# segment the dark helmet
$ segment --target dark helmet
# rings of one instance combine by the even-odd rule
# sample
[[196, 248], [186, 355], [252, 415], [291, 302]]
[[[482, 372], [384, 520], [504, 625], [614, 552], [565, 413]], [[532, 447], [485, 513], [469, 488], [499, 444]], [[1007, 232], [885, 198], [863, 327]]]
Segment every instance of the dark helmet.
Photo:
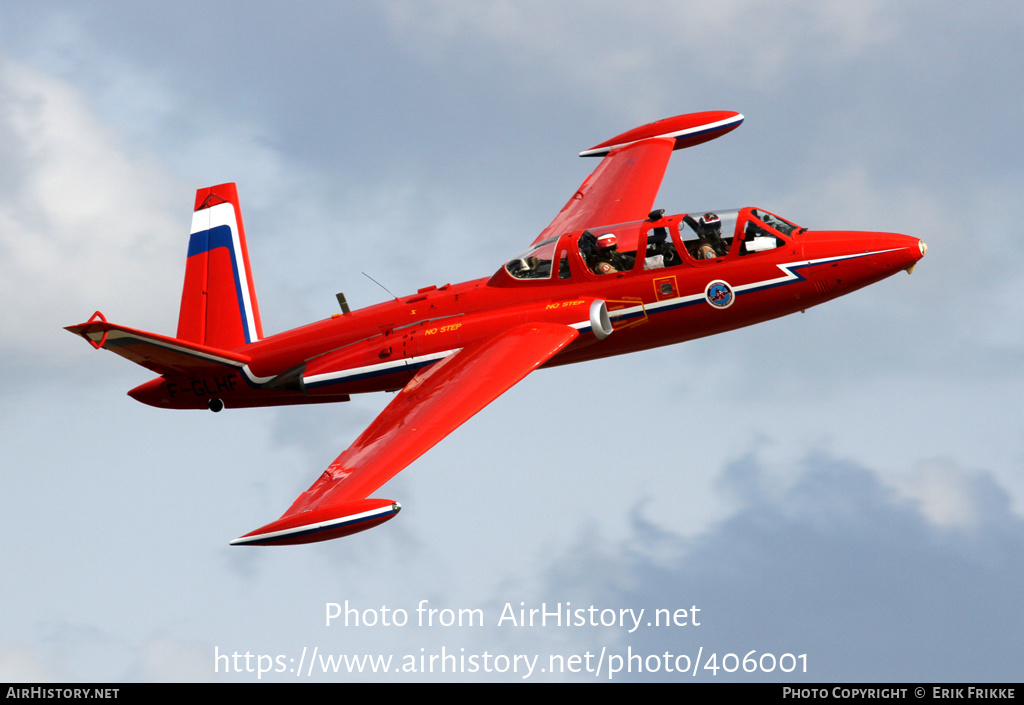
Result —
[[714, 212], [708, 212], [701, 216], [698, 221], [703, 231], [716, 230], [720, 230], [721, 226], [721, 220]]

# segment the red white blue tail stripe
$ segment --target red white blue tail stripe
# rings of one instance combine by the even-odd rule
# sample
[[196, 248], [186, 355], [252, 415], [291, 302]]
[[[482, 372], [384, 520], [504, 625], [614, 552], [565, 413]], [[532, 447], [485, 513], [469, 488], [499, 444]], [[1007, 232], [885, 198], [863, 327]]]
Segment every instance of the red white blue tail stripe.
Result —
[[242, 319], [242, 327], [246, 344], [260, 339], [249, 285], [250, 275], [246, 268], [247, 259], [244, 255], [242, 242], [235, 212], [235, 203], [221, 203], [216, 205], [194, 212], [188, 251], [188, 257], [208, 253], [222, 247], [227, 249], [230, 254], [232, 271], [239, 312]]

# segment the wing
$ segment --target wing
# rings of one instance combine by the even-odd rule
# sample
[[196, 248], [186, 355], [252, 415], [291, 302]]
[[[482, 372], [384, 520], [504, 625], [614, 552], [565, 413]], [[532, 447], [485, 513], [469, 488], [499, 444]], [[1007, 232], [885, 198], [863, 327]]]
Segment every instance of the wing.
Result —
[[496, 338], [468, 346], [418, 373], [363, 433], [278, 520], [231, 542], [235, 544], [291, 544], [327, 540], [364, 530], [393, 517], [400, 509], [395, 501], [365, 498], [512, 386], [579, 336], [578, 330], [562, 324], [536, 323], [514, 327]]
[[583, 183], [547, 228], [539, 235], [534, 244], [552, 236], [594, 225], [608, 225], [647, 218], [652, 207], [675, 144], [671, 139], [651, 138], [613, 149]]
[[592, 226], [613, 224], [646, 219], [652, 208], [673, 150], [690, 147], [714, 139], [738, 127], [744, 121], [741, 114], [729, 111], [710, 111], [682, 115], [648, 124], [626, 132], [583, 152], [579, 156], [604, 156], [603, 160], [562, 209], [552, 222], [535, 240], [534, 244], [552, 236]]

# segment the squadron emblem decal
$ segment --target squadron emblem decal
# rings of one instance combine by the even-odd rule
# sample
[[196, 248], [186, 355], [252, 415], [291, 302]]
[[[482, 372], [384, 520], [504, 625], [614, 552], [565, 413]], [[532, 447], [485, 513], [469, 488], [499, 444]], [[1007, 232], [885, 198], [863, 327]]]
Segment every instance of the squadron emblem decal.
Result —
[[705, 290], [705, 297], [709, 304], [718, 309], [725, 309], [732, 305], [735, 299], [735, 295], [729, 284], [721, 280], [716, 280], [709, 283]]

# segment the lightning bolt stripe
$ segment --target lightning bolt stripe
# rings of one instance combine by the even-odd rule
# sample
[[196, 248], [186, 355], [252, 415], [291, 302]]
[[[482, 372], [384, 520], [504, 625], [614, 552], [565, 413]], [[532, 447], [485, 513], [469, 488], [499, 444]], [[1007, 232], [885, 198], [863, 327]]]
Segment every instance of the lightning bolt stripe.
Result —
[[[801, 260], [775, 265], [782, 271], [782, 276], [741, 285], [730, 286], [737, 297], [746, 294], [807, 280], [798, 270], [821, 264], [861, 258], [893, 251], [900, 248], [891, 249], [848, 255], [843, 255], [811, 260]], [[697, 304], [706, 301], [705, 293], [702, 289], [700, 292], [671, 299], [610, 311], [609, 316], [614, 320], [622, 320], [652, 315], [653, 313], [669, 311]], [[582, 332], [592, 332], [590, 321], [586, 320], [571, 325]]]

